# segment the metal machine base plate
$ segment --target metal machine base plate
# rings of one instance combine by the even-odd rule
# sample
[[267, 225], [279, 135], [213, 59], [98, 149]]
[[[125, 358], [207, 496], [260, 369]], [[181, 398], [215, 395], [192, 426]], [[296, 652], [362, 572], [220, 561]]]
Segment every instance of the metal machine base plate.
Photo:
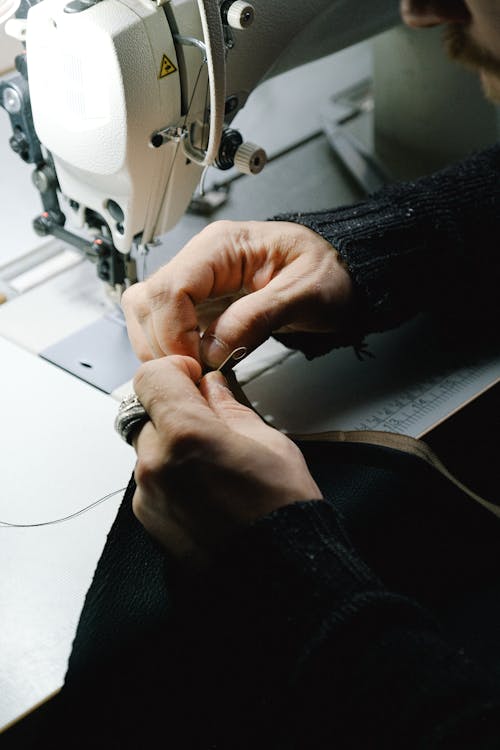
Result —
[[140, 364], [131, 347], [124, 321], [110, 315], [104, 317], [40, 352], [40, 356], [108, 394], [132, 378]]

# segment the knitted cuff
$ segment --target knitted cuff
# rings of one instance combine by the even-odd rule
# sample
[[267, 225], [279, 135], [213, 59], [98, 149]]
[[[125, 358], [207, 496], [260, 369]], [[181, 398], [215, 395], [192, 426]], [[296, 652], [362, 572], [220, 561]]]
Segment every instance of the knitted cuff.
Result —
[[391, 185], [362, 203], [327, 211], [281, 214], [273, 219], [300, 223], [318, 233], [338, 251], [353, 279], [363, 311], [360, 320], [365, 334], [394, 327], [416, 314], [425, 310], [463, 308], [464, 289], [468, 289], [466, 299], [492, 275], [498, 276], [498, 254], [495, 242], [500, 226], [500, 148], [495, 146], [459, 163], [416, 181]]

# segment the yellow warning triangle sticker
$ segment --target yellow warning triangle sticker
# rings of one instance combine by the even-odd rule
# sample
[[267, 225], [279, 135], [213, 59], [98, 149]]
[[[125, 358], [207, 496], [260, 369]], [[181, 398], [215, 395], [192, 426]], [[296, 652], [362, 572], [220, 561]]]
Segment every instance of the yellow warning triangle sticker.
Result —
[[167, 56], [167, 55], [163, 54], [161, 64], [160, 71], [158, 77], [160, 79], [165, 77], [175, 72], [176, 72], [177, 68]]

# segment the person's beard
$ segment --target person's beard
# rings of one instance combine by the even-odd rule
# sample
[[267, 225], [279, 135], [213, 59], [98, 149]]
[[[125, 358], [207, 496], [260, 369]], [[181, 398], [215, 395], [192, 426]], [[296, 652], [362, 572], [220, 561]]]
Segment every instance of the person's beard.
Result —
[[475, 42], [469, 34], [467, 28], [460, 24], [451, 24], [444, 28], [443, 39], [445, 48], [450, 58], [475, 71], [479, 71], [485, 96], [494, 103], [500, 103], [500, 60]]

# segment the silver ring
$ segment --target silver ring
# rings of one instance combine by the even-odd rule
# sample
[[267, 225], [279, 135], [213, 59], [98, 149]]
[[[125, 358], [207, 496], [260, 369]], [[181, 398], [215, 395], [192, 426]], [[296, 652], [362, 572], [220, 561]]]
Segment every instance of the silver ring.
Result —
[[114, 427], [116, 431], [128, 445], [132, 443], [132, 437], [137, 428], [141, 426], [149, 420], [149, 416], [135, 393], [131, 393], [123, 398], [120, 403], [117, 416], [115, 417]]

